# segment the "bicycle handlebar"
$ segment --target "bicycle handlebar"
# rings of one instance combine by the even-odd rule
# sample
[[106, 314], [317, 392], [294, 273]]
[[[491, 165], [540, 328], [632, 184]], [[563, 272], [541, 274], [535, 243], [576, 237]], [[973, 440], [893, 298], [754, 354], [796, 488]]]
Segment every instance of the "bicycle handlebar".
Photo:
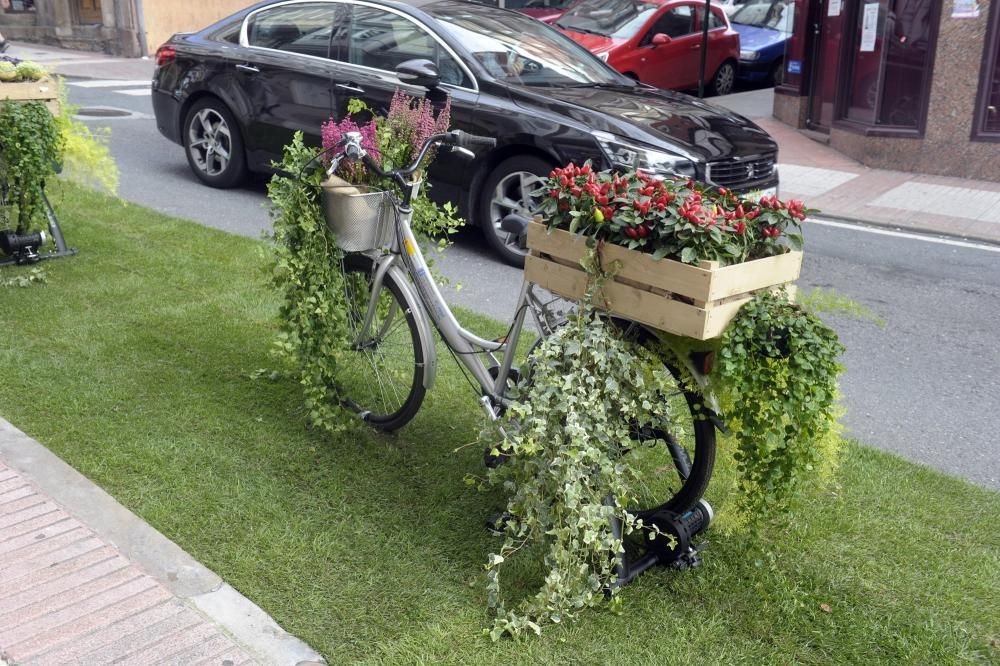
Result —
[[458, 129], [445, 133], [436, 134], [427, 138], [410, 165], [403, 168], [386, 171], [360, 146], [361, 134], [354, 132], [348, 133], [334, 148], [344, 148], [343, 152], [334, 159], [328, 173], [335, 171], [342, 158], [359, 159], [379, 177], [393, 179], [405, 190], [407, 185], [406, 179], [418, 170], [429, 152], [434, 146], [439, 144], [464, 149], [470, 146], [480, 146], [495, 147], [496, 138], [474, 135]]

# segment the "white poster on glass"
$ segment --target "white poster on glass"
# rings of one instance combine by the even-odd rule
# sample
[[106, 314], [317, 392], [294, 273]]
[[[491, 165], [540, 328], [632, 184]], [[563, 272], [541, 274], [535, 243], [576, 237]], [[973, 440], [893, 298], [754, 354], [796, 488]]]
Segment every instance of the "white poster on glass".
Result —
[[828, 16], [833, 17], [839, 16], [841, 12], [842, 0], [829, 0], [828, 9]]
[[978, 18], [979, 14], [979, 8], [977, 0], [954, 0], [952, 18]]
[[866, 3], [864, 7], [862, 33], [859, 50], [862, 52], [873, 52], [875, 48], [877, 34], [877, 30], [879, 7], [879, 3]]

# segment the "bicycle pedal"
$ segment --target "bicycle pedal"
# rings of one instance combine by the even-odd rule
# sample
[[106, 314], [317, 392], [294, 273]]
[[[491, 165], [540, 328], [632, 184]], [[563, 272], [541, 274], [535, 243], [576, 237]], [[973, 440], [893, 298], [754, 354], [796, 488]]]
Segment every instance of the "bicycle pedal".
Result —
[[506, 525], [511, 519], [511, 514], [506, 511], [498, 511], [488, 518], [485, 522], [484, 527], [494, 536], [504, 536]]

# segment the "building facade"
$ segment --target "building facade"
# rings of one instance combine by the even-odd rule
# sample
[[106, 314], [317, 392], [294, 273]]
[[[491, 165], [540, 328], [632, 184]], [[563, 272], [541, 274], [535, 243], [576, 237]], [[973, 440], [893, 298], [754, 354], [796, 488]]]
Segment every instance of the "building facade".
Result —
[[794, 10], [794, 34], [786, 49], [784, 83], [775, 90], [774, 115], [785, 123], [826, 134], [832, 147], [872, 167], [1000, 181], [1000, 0], [789, 0]]
[[42, 43], [69, 48], [99, 51], [115, 55], [130, 56], [150, 55], [175, 32], [197, 30], [237, 10], [252, 4], [251, 0], [134, 0], [0, 0], [0, 31], [10, 40]]

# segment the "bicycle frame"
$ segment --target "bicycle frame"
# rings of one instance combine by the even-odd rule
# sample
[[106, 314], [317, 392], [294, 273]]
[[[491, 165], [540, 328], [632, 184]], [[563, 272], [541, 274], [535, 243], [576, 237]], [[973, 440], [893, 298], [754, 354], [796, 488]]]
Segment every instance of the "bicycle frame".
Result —
[[[548, 332], [551, 328], [546, 304], [534, 294], [535, 287], [526, 281], [522, 284], [517, 302], [517, 308], [506, 339], [498, 341], [487, 340], [465, 329], [455, 317], [435, 282], [410, 224], [412, 209], [405, 205], [395, 204], [399, 219], [394, 221], [396, 233], [390, 253], [370, 253], [376, 265], [372, 286], [373, 299], [361, 330], [364, 337], [374, 314], [375, 300], [386, 274], [394, 268], [406, 273], [411, 279], [420, 307], [427, 316], [448, 346], [476, 380], [489, 403], [483, 403], [492, 418], [498, 417], [496, 407], [507, 403], [506, 390], [526, 315], [531, 313], [540, 332]], [[425, 380], [428, 389], [433, 382], [437, 366], [430, 361], [426, 367]], [[494, 377], [490, 372], [493, 367], [498, 368]], [[489, 366], [483, 357], [490, 359]], [[498, 360], [496, 353], [503, 356]]]

